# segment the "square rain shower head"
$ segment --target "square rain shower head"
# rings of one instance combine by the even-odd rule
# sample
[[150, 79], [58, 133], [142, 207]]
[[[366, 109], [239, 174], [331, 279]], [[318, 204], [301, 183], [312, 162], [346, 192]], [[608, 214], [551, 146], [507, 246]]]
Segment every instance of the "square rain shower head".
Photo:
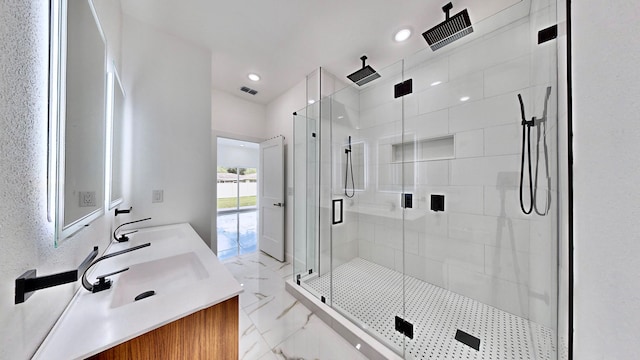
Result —
[[361, 86], [381, 77], [372, 67], [366, 64], [367, 57], [368, 56], [364, 55], [359, 58], [362, 62], [362, 68], [358, 70], [346, 77], [355, 83], [359, 86]]
[[422, 35], [428, 43], [433, 51], [437, 50], [473, 32], [473, 30], [467, 9], [465, 9], [451, 17], [448, 16], [448, 10], [447, 13], [447, 19], [441, 23], [426, 31]]
[[358, 85], [361, 86], [380, 77], [380, 75], [369, 65], [367, 65], [362, 68], [347, 76], [349, 79]]

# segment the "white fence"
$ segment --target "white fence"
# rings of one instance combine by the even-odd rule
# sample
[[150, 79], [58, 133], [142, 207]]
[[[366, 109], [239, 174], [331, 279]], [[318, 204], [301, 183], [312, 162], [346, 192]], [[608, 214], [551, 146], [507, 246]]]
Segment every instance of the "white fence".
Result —
[[[217, 198], [229, 198], [236, 197], [238, 189], [238, 184], [234, 183], [217, 183]], [[257, 196], [257, 183], [253, 182], [254, 183], [240, 183], [239, 186], [240, 196]]]

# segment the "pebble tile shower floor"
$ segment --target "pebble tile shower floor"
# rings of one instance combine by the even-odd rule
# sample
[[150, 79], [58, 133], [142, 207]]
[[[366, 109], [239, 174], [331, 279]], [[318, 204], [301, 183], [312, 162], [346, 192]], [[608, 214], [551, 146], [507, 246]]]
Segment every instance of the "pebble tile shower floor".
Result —
[[[472, 359], [493, 360], [500, 359], [511, 360], [522, 359], [549, 360], [557, 358], [552, 330], [525, 319], [409, 276], [404, 276], [406, 288], [406, 320], [413, 324], [414, 336], [412, 340], [407, 338], [406, 349], [409, 359]], [[367, 330], [375, 334], [397, 349], [402, 349], [404, 336], [395, 331], [395, 316], [403, 314], [402, 287], [403, 274], [360, 258], [356, 258], [338, 267], [333, 271], [334, 289], [333, 306], [356, 318], [360, 324], [366, 324]], [[329, 273], [322, 276], [305, 280], [305, 284], [318, 294], [328, 297], [330, 285]], [[455, 336], [457, 328], [481, 339], [479, 352], [456, 340]]]

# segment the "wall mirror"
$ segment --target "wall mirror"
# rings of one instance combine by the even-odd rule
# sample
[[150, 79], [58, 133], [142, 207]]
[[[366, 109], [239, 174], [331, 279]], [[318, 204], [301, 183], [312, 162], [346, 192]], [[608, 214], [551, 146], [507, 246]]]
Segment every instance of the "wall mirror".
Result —
[[51, 42], [50, 135], [49, 178], [50, 204], [49, 211], [55, 213], [56, 232], [55, 236], [56, 246], [62, 240], [71, 236], [104, 213], [105, 197], [105, 156], [106, 134], [105, 110], [106, 94], [106, 44], [92, 2], [88, 0], [53, 0], [51, 8]]
[[110, 106], [109, 127], [108, 135], [110, 136], [108, 153], [110, 152], [110, 175], [110, 181], [109, 210], [114, 208], [123, 202], [123, 148], [124, 144], [123, 140], [124, 116], [124, 108], [125, 94], [117, 70], [114, 70], [109, 77], [110, 90], [109, 91], [111, 102], [107, 105]]

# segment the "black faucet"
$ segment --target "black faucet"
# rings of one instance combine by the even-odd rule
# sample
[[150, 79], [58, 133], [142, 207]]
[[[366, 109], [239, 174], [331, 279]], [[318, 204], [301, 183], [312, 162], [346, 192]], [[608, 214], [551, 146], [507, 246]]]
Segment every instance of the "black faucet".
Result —
[[125, 234], [124, 233], [122, 234], [118, 237], [116, 234], [119, 229], [124, 226], [127, 225], [144, 221], [151, 220], [150, 216], [149, 218], [142, 219], [124, 223], [119, 226], [114, 230], [113, 237], [117, 242], [125, 242], [129, 240], [128, 236], [126, 235], [131, 234], [136, 232], [139, 230], [134, 230], [129, 232]]
[[95, 246], [91, 252], [77, 269], [72, 270], [50, 275], [37, 277], [36, 269], [31, 269], [27, 271], [19, 277], [15, 279], [15, 298], [14, 303], [17, 304], [25, 302], [35, 291], [47, 288], [77, 281], [79, 274], [84, 272], [91, 266], [91, 262], [98, 254], [98, 246]]
[[152, 245], [149, 243], [144, 244], [133, 247], [123, 250], [108, 254], [101, 257], [96, 260], [87, 267], [82, 276], [82, 284], [85, 289], [93, 293], [99, 292], [110, 288], [112, 283], [107, 277], [126, 271], [130, 268], [129, 267], [106, 274], [101, 275], [96, 277], [98, 281], [92, 284], [87, 280], [86, 275], [89, 269], [100, 261], [113, 257]]

